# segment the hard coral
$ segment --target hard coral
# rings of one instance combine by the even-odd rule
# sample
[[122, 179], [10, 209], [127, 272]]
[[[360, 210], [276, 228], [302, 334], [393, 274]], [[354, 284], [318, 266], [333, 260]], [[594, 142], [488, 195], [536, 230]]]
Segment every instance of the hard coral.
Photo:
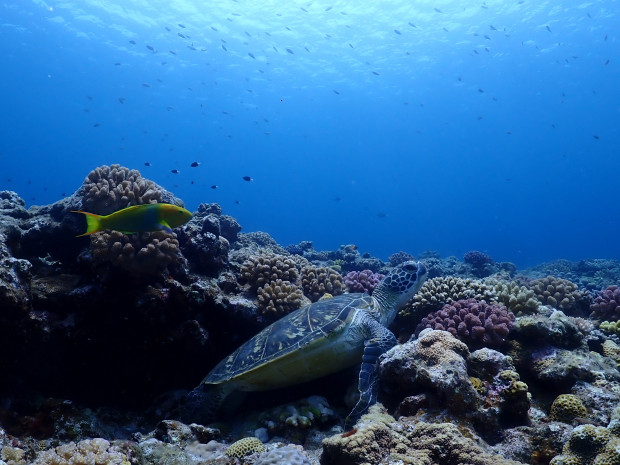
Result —
[[361, 271], [351, 271], [344, 276], [344, 282], [349, 292], [363, 292], [371, 295], [375, 287], [384, 277], [384, 275], [379, 273], [374, 273], [370, 270], [363, 270]]
[[313, 302], [318, 301], [326, 292], [334, 296], [339, 295], [343, 293], [344, 287], [341, 274], [330, 268], [324, 267], [307, 266], [302, 268], [301, 277], [304, 294]]
[[620, 319], [620, 287], [613, 285], [599, 292], [599, 295], [594, 300], [590, 307], [592, 312], [590, 316], [593, 318], [600, 320], [616, 320]]
[[464, 254], [464, 262], [469, 264], [476, 268], [480, 268], [487, 264], [492, 264], [493, 260], [490, 256], [482, 252], [478, 251], [469, 251]]
[[273, 449], [261, 455], [253, 465], [311, 465], [311, 462], [301, 446], [289, 445]]
[[307, 300], [304, 296], [302, 290], [290, 282], [277, 279], [258, 288], [257, 292], [258, 298], [258, 304], [259, 308], [263, 314], [279, 318], [303, 306]]
[[[611, 441], [611, 434], [608, 428], [587, 424], [575, 427], [564, 447], [561, 455], [555, 457], [551, 460], [550, 465], [573, 465], [571, 464], [584, 465], [596, 464], [598, 465], [618, 463], [618, 452], [613, 450], [618, 445], [617, 440]], [[605, 460], [610, 453], [615, 453], [615, 460]], [[611, 447], [610, 450], [606, 447], [610, 443]]]
[[251, 256], [241, 265], [241, 277], [250, 284], [253, 289], [257, 289], [262, 286], [276, 280], [288, 281], [294, 283], [297, 281], [299, 274], [294, 261], [290, 258], [285, 256], [272, 253], [261, 253]]
[[490, 301], [496, 298], [494, 291], [489, 287], [480, 281], [449, 276], [450, 277], [438, 277], [427, 280], [412, 299], [399, 313], [403, 317], [420, 317], [427, 313], [439, 309], [445, 304], [462, 299], [474, 298], [478, 300], [485, 300]]
[[574, 312], [587, 309], [589, 302], [589, 294], [585, 291], [579, 290], [578, 286], [570, 281], [563, 279], [548, 276], [544, 278], [532, 280], [529, 284], [529, 288], [533, 290], [536, 296], [541, 303], [566, 312]]
[[496, 348], [502, 345], [511, 330], [515, 319], [514, 314], [501, 304], [488, 304], [484, 300], [468, 299], [466, 300], [459, 300], [450, 304], [446, 304], [441, 310], [431, 313], [421, 321], [416, 330], [417, 334], [426, 328], [447, 331], [464, 342], [471, 348], [478, 348], [483, 347]]
[[101, 438], [94, 438], [96, 439], [84, 440], [77, 443], [72, 442], [41, 452], [33, 463], [33, 465], [90, 465], [94, 464], [101, 465], [124, 465], [130, 463], [129, 458], [116, 447], [106, 440]]
[[175, 234], [169, 234], [162, 231], [129, 235], [116, 231], [105, 231], [91, 235], [91, 252], [94, 263], [103, 263], [108, 262], [129, 272], [141, 275], [150, 275], [157, 274], [163, 271], [167, 265], [177, 263], [182, 259], [179, 253], [179, 244]]
[[254, 437], [246, 437], [237, 441], [232, 444], [226, 449], [225, 454], [230, 457], [241, 458], [254, 453], [261, 453], [266, 450], [264, 444], [258, 438]]
[[529, 314], [536, 312], [539, 306], [539, 302], [533, 291], [515, 282], [488, 278], [483, 282], [494, 291], [497, 297], [497, 301], [503, 304], [516, 314], [522, 313]]
[[142, 177], [139, 171], [113, 164], [109, 166], [105, 165], [97, 168], [89, 173], [78, 193], [82, 198], [82, 209], [89, 212], [104, 215], [133, 205], [155, 203], [170, 203], [183, 206], [181, 202], [155, 183]]
[[554, 420], [569, 423], [573, 422], [577, 418], [584, 418], [587, 414], [586, 408], [580, 398], [572, 394], [560, 394], [554, 401], [551, 407], [550, 418]]
[[388, 260], [392, 266], [396, 266], [406, 261], [416, 260], [415, 259], [412, 255], [408, 253], [403, 251], [399, 251], [389, 256]]

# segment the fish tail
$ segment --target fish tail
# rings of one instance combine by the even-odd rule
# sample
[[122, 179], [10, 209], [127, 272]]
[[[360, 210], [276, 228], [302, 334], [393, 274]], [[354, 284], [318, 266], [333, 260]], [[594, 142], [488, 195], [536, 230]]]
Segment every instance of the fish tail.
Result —
[[82, 211], [71, 211], [75, 213], [80, 213], [85, 215], [87, 223], [87, 228], [86, 232], [75, 237], [80, 237], [92, 234], [99, 231], [103, 230], [101, 223], [102, 216]]

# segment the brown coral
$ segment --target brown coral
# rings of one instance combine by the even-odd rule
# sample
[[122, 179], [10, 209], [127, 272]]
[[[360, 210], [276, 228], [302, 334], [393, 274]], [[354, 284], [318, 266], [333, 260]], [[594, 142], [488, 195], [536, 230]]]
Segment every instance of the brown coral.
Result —
[[242, 279], [249, 283], [253, 289], [256, 289], [278, 279], [292, 283], [296, 282], [299, 276], [295, 263], [291, 258], [281, 255], [268, 252], [269, 253], [260, 253], [249, 257], [241, 266], [241, 275]]
[[278, 279], [261, 287], [257, 290], [258, 298], [258, 306], [262, 313], [266, 315], [276, 316], [278, 318], [299, 308], [304, 305], [305, 298], [300, 288], [288, 281], [284, 281]]
[[503, 304], [515, 314], [522, 313], [530, 314], [536, 312], [538, 307], [539, 303], [533, 291], [515, 282], [492, 278], [487, 278], [483, 282], [492, 289], [497, 296], [497, 301]]
[[344, 287], [342, 275], [333, 269], [325, 267], [319, 267], [307, 266], [302, 268], [301, 277], [304, 294], [313, 302], [318, 301], [326, 292], [334, 296], [344, 293]]
[[33, 465], [46, 465], [50, 464], [59, 465], [82, 465], [95, 464], [118, 465], [130, 463], [128, 456], [123, 453], [115, 446], [106, 440], [101, 438], [84, 440], [77, 443], [71, 442], [43, 452], [39, 454]]
[[143, 275], [150, 275], [160, 273], [170, 264], [177, 263], [181, 258], [179, 252], [179, 244], [174, 233], [170, 234], [160, 231], [129, 235], [116, 231], [105, 231], [91, 235], [91, 253], [95, 263], [109, 262], [118, 267], [130, 272]]
[[581, 399], [572, 394], [560, 394], [554, 401], [551, 407], [550, 418], [554, 420], [569, 423], [573, 422], [577, 418], [582, 418], [587, 415], [587, 411]]
[[570, 281], [564, 279], [548, 276], [544, 278], [532, 280], [529, 284], [529, 288], [533, 290], [536, 296], [541, 303], [566, 312], [572, 312], [589, 309], [590, 297], [586, 291], [579, 290], [578, 286]]
[[485, 300], [488, 302], [496, 301], [496, 295], [492, 288], [480, 281], [449, 276], [447, 277], [437, 277], [426, 281], [418, 292], [412, 299], [399, 313], [401, 317], [417, 316], [421, 317], [423, 315], [439, 309], [445, 304], [463, 299], [474, 298], [478, 300]]
[[80, 190], [82, 197], [82, 208], [86, 211], [97, 214], [106, 215], [118, 210], [132, 205], [167, 202], [176, 203], [164, 198], [164, 190], [155, 183], [142, 177], [139, 171], [113, 164], [109, 166], [105, 165], [95, 169], [88, 174]]

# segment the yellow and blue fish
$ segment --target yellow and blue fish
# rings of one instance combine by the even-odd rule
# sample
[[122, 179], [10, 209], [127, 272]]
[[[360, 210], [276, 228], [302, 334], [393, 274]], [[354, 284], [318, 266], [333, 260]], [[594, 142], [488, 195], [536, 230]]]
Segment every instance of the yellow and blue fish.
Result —
[[76, 237], [88, 235], [105, 230], [114, 230], [126, 233], [135, 233], [142, 232], [163, 231], [171, 233], [172, 229], [180, 226], [186, 223], [191, 219], [192, 215], [189, 211], [181, 207], [175, 205], [163, 203], [152, 204], [136, 205], [122, 209], [106, 216], [98, 215], [82, 211], [73, 211], [85, 215], [87, 222], [87, 232]]

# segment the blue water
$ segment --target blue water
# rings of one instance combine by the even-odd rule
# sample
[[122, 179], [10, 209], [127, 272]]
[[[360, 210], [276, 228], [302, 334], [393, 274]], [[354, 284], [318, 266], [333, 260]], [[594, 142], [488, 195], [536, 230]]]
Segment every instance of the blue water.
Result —
[[248, 231], [264, 230], [284, 245], [310, 239], [318, 250], [351, 243], [383, 259], [400, 249], [416, 254], [428, 249], [459, 256], [474, 248], [522, 267], [555, 258], [620, 258], [618, 191], [620, 160], [620, 3], [610, 0], [590, 2], [490, 1], [386, 1], [127, 0], [17, 0], [0, 3], [0, 163], [0, 189], [16, 190], [29, 204], [49, 204], [75, 191], [92, 168], [116, 162], [135, 169], [180, 196], [191, 210], [202, 202], [217, 202]]

